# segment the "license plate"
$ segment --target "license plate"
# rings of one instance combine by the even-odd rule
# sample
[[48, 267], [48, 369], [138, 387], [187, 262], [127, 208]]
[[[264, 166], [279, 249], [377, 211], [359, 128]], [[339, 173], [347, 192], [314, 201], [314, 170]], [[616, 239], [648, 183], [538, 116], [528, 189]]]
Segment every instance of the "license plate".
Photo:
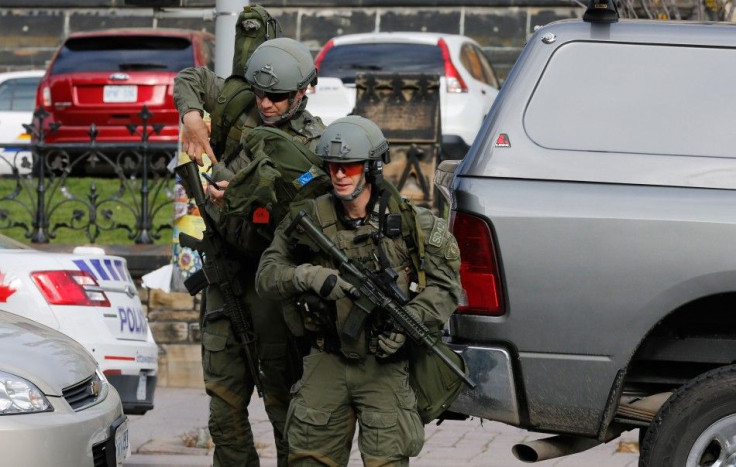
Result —
[[139, 380], [136, 394], [137, 400], [146, 400], [147, 384], [147, 376], [145, 372], [141, 372], [139, 376]]
[[128, 103], [137, 101], [137, 85], [105, 85], [103, 92], [103, 102], [108, 103]]
[[128, 428], [127, 419], [117, 427], [115, 434], [115, 445], [116, 465], [121, 466], [123, 462], [130, 454], [130, 447], [128, 433]]

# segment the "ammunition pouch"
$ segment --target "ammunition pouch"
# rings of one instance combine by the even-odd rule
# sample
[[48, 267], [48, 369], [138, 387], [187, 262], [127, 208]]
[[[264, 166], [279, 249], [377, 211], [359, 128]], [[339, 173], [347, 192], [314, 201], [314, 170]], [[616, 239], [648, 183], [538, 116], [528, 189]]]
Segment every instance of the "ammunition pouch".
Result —
[[184, 284], [188, 292], [191, 296], [195, 296], [205, 288], [208, 284], [207, 278], [203, 270], [199, 268], [195, 273], [191, 274], [188, 278], [184, 280]]

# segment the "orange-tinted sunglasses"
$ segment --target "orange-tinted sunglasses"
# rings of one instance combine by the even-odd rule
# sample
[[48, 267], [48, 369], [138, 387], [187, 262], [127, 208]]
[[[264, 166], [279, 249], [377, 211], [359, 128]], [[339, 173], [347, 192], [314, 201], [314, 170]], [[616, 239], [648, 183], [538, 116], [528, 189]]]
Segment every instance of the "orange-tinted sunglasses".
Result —
[[332, 176], [335, 176], [341, 170], [346, 176], [351, 177], [363, 173], [364, 169], [364, 162], [360, 161], [358, 162], [351, 162], [345, 163], [329, 162], [328, 165], [329, 170]]

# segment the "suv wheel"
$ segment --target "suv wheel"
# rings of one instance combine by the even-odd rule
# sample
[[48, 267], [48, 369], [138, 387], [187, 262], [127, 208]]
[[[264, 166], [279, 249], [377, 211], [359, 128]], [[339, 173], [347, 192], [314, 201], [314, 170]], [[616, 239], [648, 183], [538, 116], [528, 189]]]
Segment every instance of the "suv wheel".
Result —
[[736, 464], [736, 364], [731, 366], [714, 369], [699, 376], [678, 389], [661, 408], [652, 424], [646, 431], [639, 462], [639, 467], [675, 467], [724, 466]]

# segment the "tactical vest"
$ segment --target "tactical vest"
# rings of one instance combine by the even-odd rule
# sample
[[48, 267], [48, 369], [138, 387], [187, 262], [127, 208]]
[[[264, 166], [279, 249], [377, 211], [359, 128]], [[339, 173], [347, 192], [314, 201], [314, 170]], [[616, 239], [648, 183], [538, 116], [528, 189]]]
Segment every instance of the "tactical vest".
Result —
[[232, 178], [224, 197], [224, 221], [226, 225], [221, 226], [232, 243], [239, 247], [240, 252], [252, 257], [258, 257], [271, 242], [275, 228], [285, 215], [290, 202], [313, 198], [327, 192], [331, 186], [329, 177], [321, 168], [322, 161], [309, 148], [281, 130], [268, 126], [260, 126], [250, 131], [245, 138], [245, 152], [252, 156], [252, 161]]
[[[383, 266], [378, 260], [380, 254], [371, 234], [379, 230], [380, 203], [376, 203], [373, 212], [365, 224], [354, 229], [341, 228], [335, 208], [333, 195], [324, 195], [313, 200], [291, 204], [290, 213], [293, 218], [303, 208], [327, 236], [352, 260], [361, 264], [369, 271], [381, 270]], [[390, 267], [398, 274], [397, 285], [407, 296], [425, 286], [424, 272], [421, 268], [420, 249], [423, 255], [423, 233], [420, 241], [417, 237], [418, 231], [411, 206], [403, 200], [393, 186], [387, 183], [380, 186], [385, 190], [389, 190], [389, 200], [385, 213], [401, 214], [401, 235], [394, 238], [384, 237], [381, 242], [381, 248]], [[336, 327], [340, 342], [340, 353], [351, 359], [362, 359], [368, 354], [375, 354], [377, 343], [376, 336], [383, 330], [384, 324], [378, 315], [374, 314], [363, 330], [359, 339], [353, 340], [341, 334], [345, 320], [353, 307], [352, 301], [346, 297], [336, 302]], [[312, 263], [328, 267], [335, 268], [325, 256], [319, 255], [312, 259]]]

